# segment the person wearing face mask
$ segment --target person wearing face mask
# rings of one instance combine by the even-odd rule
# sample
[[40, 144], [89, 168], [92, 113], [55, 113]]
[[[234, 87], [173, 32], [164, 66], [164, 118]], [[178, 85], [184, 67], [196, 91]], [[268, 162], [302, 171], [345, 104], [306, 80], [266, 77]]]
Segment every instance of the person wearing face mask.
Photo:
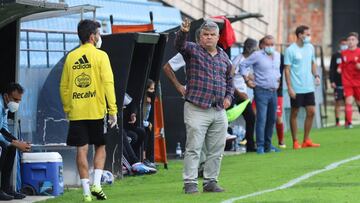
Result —
[[[137, 133], [140, 131], [134, 131], [130, 130], [123, 128], [125, 129], [122, 129], [123, 136], [121, 136], [123, 140], [123, 152], [124, 156], [131, 166], [131, 169], [134, 173], [139, 174], [149, 174], [156, 173], [156, 169], [155, 165], [152, 167], [148, 167], [144, 162], [140, 162], [139, 156], [139, 152], [140, 148], [139, 145], [136, 149], [134, 147], [135, 142], [139, 142], [139, 136], [141, 140], [141, 145], [145, 136], [145, 132], [144, 130], [143, 135]], [[125, 93], [124, 101], [123, 102], [123, 106], [124, 110], [130, 108], [132, 112], [136, 112], [136, 108], [132, 101], [133, 100], [129, 94]], [[128, 122], [130, 121], [127, 120], [131, 118], [125, 115], [129, 113], [124, 112], [124, 121]], [[136, 116], [135, 118], [134, 122], [136, 122]], [[125, 118], [126, 116], [128, 118], [126, 120]], [[136, 153], [134, 150], [138, 151]]]
[[342, 83], [344, 88], [345, 104], [345, 111], [346, 121], [345, 128], [352, 128], [352, 105], [355, 99], [356, 104], [360, 113], [360, 79], [359, 81], [360, 75], [360, 48], [358, 48], [359, 36], [357, 32], [350, 32], [347, 37], [348, 49], [341, 52], [341, 56], [342, 60], [341, 64], [339, 65], [339, 69], [341, 73], [342, 79]]
[[[233, 62], [234, 68], [234, 85], [235, 89], [234, 94], [234, 103], [239, 104], [243, 102], [249, 98], [247, 94], [247, 86], [243, 77], [240, 72], [239, 64], [247, 58], [254, 52], [256, 51], [257, 41], [251, 38], [247, 38], [244, 42], [244, 49], [243, 53], [234, 58]], [[245, 137], [247, 142], [246, 145], [246, 152], [255, 152], [256, 150], [254, 140], [255, 115], [250, 102], [248, 103], [242, 115], [246, 123], [245, 130]], [[250, 81], [247, 82], [250, 83]]]
[[153, 160], [154, 154], [154, 137], [151, 132], [153, 131], [153, 125], [149, 120], [150, 113], [152, 105], [155, 99], [155, 83], [152, 79], [148, 79], [147, 84], [147, 90], [145, 95], [146, 97], [144, 104], [144, 113], [143, 126], [145, 127], [146, 135], [144, 142], [144, 152], [143, 156], [144, 158], [143, 163], [147, 166], [152, 167], [156, 167], [154, 166], [156, 165], [149, 160]]
[[[137, 120], [139, 112], [139, 110], [135, 102], [132, 102], [132, 98], [128, 103], [123, 106], [123, 128], [124, 130], [131, 139], [131, 145], [137, 157], [141, 157], [142, 152], [141, 151], [144, 141], [146, 137], [146, 132], [144, 128], [139, 126]], [[127, 98], [131, 98], [130, 94], [125, 93], [125, 94]]]
[[[83, 190], [83, 199], [86, 203], [92, 201], [91, 193], [99, 200], [106, 200], [107, 198], [102, 189], [100, 183], [106, 156], [105, 147], [104, 122], [106, 114], [108, 114], [108, 122], [111, 128], [117, 125], [117, 109], [114, 85], [114, 79], [108, 55], [103, 51], [98, 49], [101, 45], [101, 39], [99, 31], [100, 25], [98, 22], [91, 20], [81, 20], [78, 25], [78, 35], [81, 42], [81, 46], [70, 52], [67, 56], [65, 61], [60, 83], [60, 93], [64, 111], [69, 121], [69, 128], [67, 140], [67, 145], [77, 147], [77, 154], [76, 160]], [[94, 168], [94, 181], [92, 187], [90, 188], [87, 156], [89, 145], [95, 145]]]
[[17, 149], [23, 152], [27, 152], [30, 151], [31, 147], [29, 143], [21, 141], [14, 137], [10, 132], [8, 128], [8, 121], [7, 123], [8, 112], [15, 113], [18, 109], [24, 90], [20, 84], [16, 83], [10, 83], [6, 88], [4, 92], [0, 98], [0, 109], [1, 113], [0, 118], [0, 155], [1, 153], [0, 162], [1, 182], [0, 197], [0, 201], [7, 200], [17, 199], [21, 199], [26, 198], [24, 194], [14, 191], [10, 184], [10, 180]]
[[[254, 88], [254, 99], [256, 103], [257, 112], [256, 113], [256, 136], [257, 154], [263, 154], [273, 151], [278, 152], [280, 151], [271, 144], [272, 135], [275, 123], [277, 102], [277, 90], [279, 86], [280, 72], [280, 54], [275, 49], [273, 36], [269, 35], [264, 37], [264, 49], [253, 53], [240, 64], [240, 69], [241, 73], [244, 77], [246, 83], [249, 87]], [[250, 82], [249, 75], [249, 70], [252, 66], [254, 73], [254, 83]]]
[[331, 58], [330, 67], [329, 77], [331, 86], [334, 90], [335, 108], [335, 110], [336, 126], [340, 126], [340, 121], [339, 116], [340, 112], [340, 108], [345, 99], [344, 94], [343, 87], [341, 79], [341, 74], [338, 67], [341, 63], [341, 52], [346, 50], [348, 49], [347, 40], [348, 39], [344, 38], [340, 40], [339, 44], [339, 48], [336, 52], [332, 54]]
[[[277, 91], [277, 107], [276, 114], [277, 112], [276, 121], [276, 130], [278, 141], [278, 146], [283, 149], [287, 147], [286, 146], [284, 136], [284, 125], [282, 117], [283, 111], [283, 77], [284, 61], [284, 57], [282, 53], [280, 53], [280, 72], [281, 76], [279, 80], [279, 87]], [[264, 49], [264, 38], [263, 38], [259, 40], [259, 47], [260, 49]]]
[[[315, 115], [315, 98], [314, 93], [315, 89], [315, 85], [320, 85], [320, 77], [317, 72], [317, 67], [315, 59], [315, 50], [311, 42], [311, 36], [310, 27], [302, 25], [297, 27], [295, 33], [297, 38], [296, 42], [291, 44], [285, 51], [284, 63], [285, 65], [285, 77], [291, 102], [290, 125], [293, 142], [293, 149], [296, 149], [310, 147], [318, 147], [321, 145], [312, 142], [309, 134], [312, 127], [314, 115]], [[297, 139], [297, 117], [300, 107], [304, 107], [306, 111], [306, 116], [304, 124], [304, 137], [302, 145], [300, 145]]]

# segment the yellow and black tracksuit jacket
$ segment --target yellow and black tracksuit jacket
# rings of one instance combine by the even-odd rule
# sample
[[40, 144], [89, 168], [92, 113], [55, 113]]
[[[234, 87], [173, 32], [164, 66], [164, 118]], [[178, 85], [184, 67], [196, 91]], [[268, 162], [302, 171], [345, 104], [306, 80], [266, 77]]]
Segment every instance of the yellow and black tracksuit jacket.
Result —
[[[92, 120], [104, 118], [104, 117], [107, 112], [111, 115], [116, 115], [117, 113], [116, 99], [115, 95], [113, 74], [108, 56], [104, 51], [98, 49], [93, 45], [87, 42], [68, 54], [64, 65], [60, 85], [60, 93], [64, 111], [67, 115], [69, 120]], [[107, 104], [108, 110], [106, 107]]]

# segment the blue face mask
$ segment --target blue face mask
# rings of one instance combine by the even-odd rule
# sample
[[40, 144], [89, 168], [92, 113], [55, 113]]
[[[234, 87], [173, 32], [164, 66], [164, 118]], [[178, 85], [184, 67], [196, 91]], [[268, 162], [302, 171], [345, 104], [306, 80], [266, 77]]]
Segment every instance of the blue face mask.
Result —
[[311, 41], [311, 37], [310, 36], [306, 36], [303, 40], [303, 43], [306, 44], [310, 43]]
[[340, 50], [343, 51], [348, 49], [348, 46], [346, 45], [340, 45]]
[[275, 50], [274, 46], [268, 46], [264, 48], [265, 53], [269, 55], [273, 54], [275, 51]]

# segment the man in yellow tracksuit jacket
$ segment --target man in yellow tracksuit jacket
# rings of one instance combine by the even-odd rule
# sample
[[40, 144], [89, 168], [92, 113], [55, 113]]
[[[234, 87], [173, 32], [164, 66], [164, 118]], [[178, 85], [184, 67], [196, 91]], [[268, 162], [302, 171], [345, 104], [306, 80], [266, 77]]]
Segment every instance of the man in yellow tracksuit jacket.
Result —
[[[90, 20], [81, 20], [78, 25], [78, 35], [82, 43], [80, 47], [69, 53], [66, 59], [63, 70], [60, 85], [60, 92], [64, 110], [69, 121], [69, 128], [67, 140], [67, 145], [77, 147], [77, 155], [76, 159], [84, 196], [84, 201], [89, 202], [93, 200], [91, 194], [102, 200], [108, 199], [101, 188], [100, 182], [106, 157], [105, 147], [104, 128], [105, 128], [104, 119], [107, 112], [109, 115], [109, 123], [112, 128], [117, 124], [117, 110], [113, 74], [108, 56], [105, 52], [98, 49], [101, 45], [101, 39], [99, 31], [100, 25], [98, 22]], [[89, 144], [95, 144], [94, 169], [94, 182], [90, 189], [87, 155]]]

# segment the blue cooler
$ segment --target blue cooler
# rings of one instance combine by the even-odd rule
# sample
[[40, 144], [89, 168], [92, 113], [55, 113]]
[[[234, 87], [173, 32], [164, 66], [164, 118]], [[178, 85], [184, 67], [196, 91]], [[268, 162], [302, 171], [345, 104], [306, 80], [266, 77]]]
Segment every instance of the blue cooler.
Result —
[[29, 195], [48, 195], [57, 196], [63, 194], [64, 187], [63, 178], [63, 165], [62, 158], [60, 154], [56, 152], [45, 152], [43, 153], [23, 153], [21, 163], [22, 190], [25, 193]]

